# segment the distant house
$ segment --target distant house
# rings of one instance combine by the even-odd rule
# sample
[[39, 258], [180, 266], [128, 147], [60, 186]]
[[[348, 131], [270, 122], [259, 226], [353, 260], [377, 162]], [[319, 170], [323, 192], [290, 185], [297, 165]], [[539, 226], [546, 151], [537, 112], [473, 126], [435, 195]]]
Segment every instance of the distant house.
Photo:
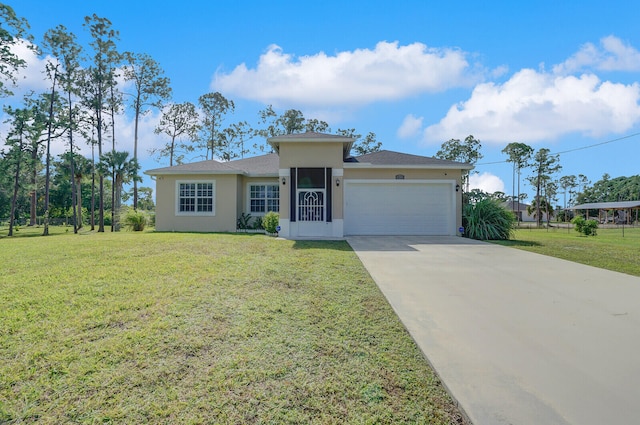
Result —
[[589, 219], [589, 212], [592, 211], [597, 210], [598, 214], [597, 220], [602, 224], [610, 223], [621, 224], [631, 224], [634, 220], [634, 212], [635, 214], [635, 221], [638, 221], [640, 210], [640, 200], [633, 201], [605, 202], [593, 203], [589, 203], [572, 206], [569, 209], [573, 210], [580, 214], [584, 214]]
[[275, 137], [266, 140], [276, 153], [226, 162], [211, 160], [150, 170], [144, 173], [156, 177], [156, 230], [164, 231], [236, 232], [237, 219], [243, 214], [259, 217], [270, 211], [278, 212], [280, 217], [280, 236], [287, 238], [342, 237], [348, 235], [456, 235], [461, 223], [462, 192], [460, 188], [462, 174], [473, 168], [469, 164], [384, 150], [356, 157], [349, 155], [354, 139], [341, 136], [309, 132]]
[[[515, 201], [508, 201], [503, 204], [506, 208], [514, 212], [519, 222], [537, 222], [533, 214], [529, 214], [527, 209], [531, 205], [522, 203]], [[547, 221], [547, 214], [543, 212], [542, 215], [542, 221], [545, 222]]]

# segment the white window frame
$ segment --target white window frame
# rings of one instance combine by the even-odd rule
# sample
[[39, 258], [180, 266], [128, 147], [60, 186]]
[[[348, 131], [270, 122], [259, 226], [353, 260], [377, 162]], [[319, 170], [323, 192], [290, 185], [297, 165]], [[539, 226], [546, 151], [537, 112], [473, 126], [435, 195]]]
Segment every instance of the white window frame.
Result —
[[266, 197], [267, 191], [265, 187], [265, 212], [251, 212], [251, 201], [252, 200], [251, 193], [251, 186], [277, 186], [279, 195], [278, 200], [278, 206], [280, 211], [280, 207], [281, 193], [282, 191], [277, 180], [275, 181], [258, 181], [248, 182], [246, 185], [246, 213], [255, 216], [262, 216], [269, 212], [267, 206], [267, 202], [269, 198]]
[[[175, 190], [175, 212], [176, 216], [215, 216], [216, 206], [216, 180], [177, 180]], [[212, 211], [195, 211], [191, 212], [187, 211], [180, 211], [180, 184], [212, 184]], [[196, 199], [198, 199], [197, 194], [196, 195]], [[197, 208], [197, 202], [196, 204], [196, 210]]]

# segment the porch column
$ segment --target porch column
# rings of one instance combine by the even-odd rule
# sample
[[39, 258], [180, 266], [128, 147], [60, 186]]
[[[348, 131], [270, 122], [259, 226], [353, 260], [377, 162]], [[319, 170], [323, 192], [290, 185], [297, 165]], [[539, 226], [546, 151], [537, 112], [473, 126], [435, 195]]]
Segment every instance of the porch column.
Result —
[[294, 183], [291, 178], [290, 169], [286, 168], [284, 169], [279, 169], [279, 175], [278, 179], [280, 188], [279, 195], [280, 193], [279, 206], [280, 210], [279, 215], [279, 224], [281, 229], [278, 235], [287, 238], [290, 236], [290, 212], [292, 199], [290, 199], [291, 187]]

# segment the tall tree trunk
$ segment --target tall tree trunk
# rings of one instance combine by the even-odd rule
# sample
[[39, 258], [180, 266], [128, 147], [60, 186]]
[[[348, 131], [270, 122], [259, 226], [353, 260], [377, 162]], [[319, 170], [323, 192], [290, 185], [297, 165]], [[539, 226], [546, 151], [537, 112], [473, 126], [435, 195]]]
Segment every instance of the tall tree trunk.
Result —
[[73, 133], [73, 125], [72, 123], [73, 117], [71, 93], [67, 84], [68, 106], [68, 129], [69, 135], [70, 157], [71, 191], [72, 189], [72, 211], [74, 234], [77, 234], [78, 230], [81, 226], [78, 225], [78, 215], [76, 203], [77, 203], [76, 188], [75, 163], [74, 156]]
[[30, 192], [30, 221], [29, 226], [35, 226], [37, 223], [37, 159], [38, 144], [39, 143], [35, 142], [32, 148], [31, 157], [33, 169], [32, 170], [31, 181], [32, 189]]
[[122, 176], [116, 173], [114, 184], [116, 188], [115, 193], [115, 200], [114, 207], [115, 205], [114, 227], [114, 231], [119, 232], [120, 230], [120, 218], [119, 220], [120, 215], [121, 201], [122, 187], [123, 185]]
[[173, 137], [172, 138], [170, 153], [170, 166], [173, 166], [174, 147], [175, 145], [175, 136]]
[[515, 161], [513, 162], [512, 175], [512, 201], [511, 210], [513, 211], [515, 210], [514, 207], [515, 206], [513, 202], [515, 201], [516, 189], [515, 185], [516, 165]]
[[20, 165], [22, 158], [23, 139], [21, 134], [20, 136], [19, 149], [17, 153], [16, 164], [16, 168], [14, 182], [14, 189], [12, 198], [9, 227], [8, 236], [13, 236], [13, 232], [17, 199], [19, 188], [19, 183]]
[[47, 126], [47, 136], [46, 159], [45, 186], [44, 213], [44, 227], [43, 236], [49, 235], [49, 205], [50, 167], [50, 152], [51, 138], [53, 119], [53, 112], [55, 93], [55, 88], [57, 76], [57, 65], [54, 73], [51, 94], [49, 109], [49, 114]]
[[82, 201], [81, 178], [81, 176], [76, 178], [78, 179], [75, 184], [76, 192], [75, 198], [77, 203], [76, 209], [77, 213], [77, 226], [79, 231], [83, 226], [83, 218]]
[[[140, 92], [138, 91], [137, 99], [136, 100], [134, 130], [134, 150], [133, 157], [137, 162], [138, 133], [139, 120], [140, 110]], [[138, 180], [134, 179], [133, 184], [133, 205], [134, 211], [137, 211], [138, 199], [138, 190], [137, 181]]]
[[517, 210], [518, 222], [523, 221], [521, 220], [520, 203], [520, 196], [521, 198], [520, 189], [521, 169], [520, 165], [518, 165], [517, 176], [518, 180], [517, 195], [518, 199]]
[[[99, 211], [98, 228], [98, 232], [104, 232], [104, 177], [101, 173], [99, 176]], [[98, 155], [100, 159], [102, 156], [102, 127], [101, 106], [96, 109], [97, 125], [98, 151]], [[99, 95], [98, 105], [102, 105], [102, 97]]]
[[541, 227], [542, 223], [541, 211], [540, 204], [540, 194], [541, 190], [540, 179], [540, 174], [538, 174], [538, 180], [536, 186], [536, 217], [537, 227]]
[[95, 148], [92, 143], [92, 176], [91, 199], [91, 215], [90, 219], [91, 231], [95, 230]]
[[98, 209], [99, 207], [98, 228], [98, 232], [104, 232], [104, 178], [101, 174], [99, 177], [99, 204]]
[[[70, 164], [71, 179], [72, 203], [72, 217], [74, 232], [74, 234], [77, 234], [79, 228], [78, 223], [77, 204], [76, 206], [77, 201], [76, 190], [76, 183], [74, 162], [73, 155], [71, 155]], [[73, 154], [73, 143], [71, 142], [71, 151]]]
[[[112, 152], [116, 153], [115, 152], [116, 141], [115, 140], [115, 106], [114, 91], [113, 84], [110, 88], [111, 96], [111, 102], [110, 109], [111, 119], [112, 141]], [[112, 169], [112, 189], [111, 196], [112, 194], [111, 213], [111, 231], [114, 232], [115, 230], [115, 218], [116, 214], [115, 207], [115, 180], [116, 178], [115, 165]]]

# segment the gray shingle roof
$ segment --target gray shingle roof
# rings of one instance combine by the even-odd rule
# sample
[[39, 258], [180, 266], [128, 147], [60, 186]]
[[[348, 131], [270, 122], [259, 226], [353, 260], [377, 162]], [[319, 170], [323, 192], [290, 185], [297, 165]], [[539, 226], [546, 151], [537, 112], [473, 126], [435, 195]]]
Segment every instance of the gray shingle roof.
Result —
[[264, 176], [278, 176], [279, 159], [277, 154], [273, 153], [254, 157], [226, 162], [222, 162], [214, 160], [209, 160], [192, 163], [154, 169], [146, 171], [145, 174], [152, 175], [175, 174], [202, 174], [206, 173], [213, 174], [236, 174]]
[[521, 211], [526, 210], [526, 209], [529, 205], [524, 203], [520, 203], [516, 201], [507, 201], [502, 204], [506, 207], [504, 208], [509, 208], [514, 211], [520, 210]]
[[594, 203], [587, 203], [573, 206], [568, 208], [572, 210], [595, 209], [619, 209], [636, 208], [640, 208], [640, 200], [635, 201], [608, 202]]
[[418, 166], [428, 166], [445, 167], [461, 169], [469, 169], [473, 168], [470, 164], [455, 161], [445, 160], [429, 157], [409, 154], [386, 150], [382, 150], [376, 152], [370, 153], [355, 157], [348, 158], [346, 162], [351, 163], [355, 163], [377, 165]]
[[272, 175], [277, 176], [279, 167], [279, 157], [275, 152], [270, 154], [262, 155], [254, 157], [237, 160], [229, 162], [228, 164], [250, 175]]
[[[145, 171], [147, 175], [208, 174], [235, 174], [251, 176], [278, 176], [279, 158], [276, 153], [269, 154], [226, 162], [211, 160], [202, 161], [170, 167], [159, 168]], [[470, 169], [474, 167], [464, 163], [385, 150], [376, 152], [349, 158], [345, 161], [345, 167], [349, 164], [358, 164], [364, 167], [368, 166], [377, 167], [404, 167]], [[317, 133], [303, 133], [308, 135]], [[324, 137], [327, 135], [319, 135]]]
[[341, 140], [346, 142], [353, 141], [353, 138], [348, 137], [344, 136], [331, 134], [312, 132], [306, 132], [304, 133], [298, 133], [283, 135], [272, 137], [268, 139], [269, 142], [290, 141], [296, 141], [300, 140], [302, 141], [325, 140]]

